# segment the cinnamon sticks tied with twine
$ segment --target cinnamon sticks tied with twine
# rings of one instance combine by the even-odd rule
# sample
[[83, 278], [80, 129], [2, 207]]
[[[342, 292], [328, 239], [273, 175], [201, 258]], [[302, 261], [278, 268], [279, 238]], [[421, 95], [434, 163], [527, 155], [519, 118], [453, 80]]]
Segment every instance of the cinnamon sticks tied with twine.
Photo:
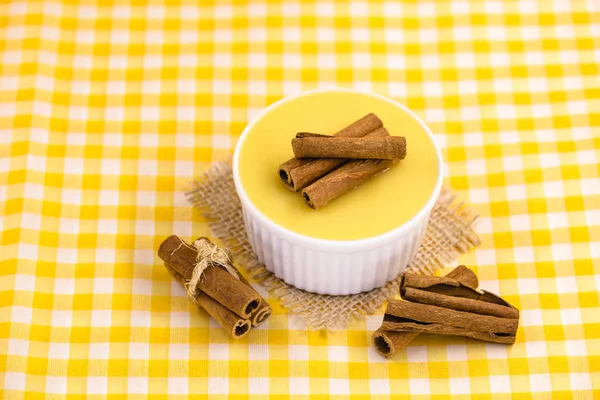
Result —
[[171, 275], [185, 287], [189, 300], [197, 306], [202, 308], [210, 315], [234, 338], [239, 338], [247, 334], [252, 326], [256, 326], [263, 322], [273, 311], [266, 301], [251, 286], [233, 265], [232, 255], [229, 250], [219, 248], [208, 239], [203, 237], [196, 240], [190, 245], [177, 236], [173, 234], [161, 244], [158, 251], [158, 255], [164, 262], [166, 268]]
[[390, 135], [379, 118], [374, 114], [370, 113], [338, 132], [332, 136], [313, 133], [299, 132], [291, 142], [295, 157], [280, 165], [278, 172], [281, 179], [288, 189], [295, 192], [301, 191], [304, 201], [313, 209], [319, 208], [375, 176], [387, 170], [399, 161], [405, 158], [407, 145], [404, 137]]
[[426, 276], [408, 272], [404, 274], [400, 284], [400, 293], [402, 300], [391, 300], [388, 304], [381, 328], [372, 335], [373, 343], [378, 353], [386, 357], [391, 357], [404, 348], [417, 336], [422, 333], [463, 336], [496, 343], [513, 344], [515, 340], [519, 321], [519, 311], [500, 297], [484, 290], [477, 289], [478, 281], [474, 273], [464, 266], [459, 266], [444, 277]]

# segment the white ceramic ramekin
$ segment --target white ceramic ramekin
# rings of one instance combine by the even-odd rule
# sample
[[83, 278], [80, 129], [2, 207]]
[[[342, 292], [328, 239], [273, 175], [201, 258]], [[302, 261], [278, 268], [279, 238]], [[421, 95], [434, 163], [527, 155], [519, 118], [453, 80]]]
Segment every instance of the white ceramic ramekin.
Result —
[[440, 149], [431, 131], [419, 117], [408, 109], [392, 100], [376, 94], [366, 93], [393, 104], [407, 113], [423, 126], [435, 148], [438, 161], [438, 178], [433, 192], [425, 205], [411, 220], [386, 233], [370, 238], [347, 241], [337, 241], [314, 238], [299, 234], [277, 225], [258, 210], [249, 199], [241, 183], [239, 173], [239, 158], [241, 146], [255, 123], [269, 110], [296, 97], [313, 93], [317, 91], [335, 91], [356, 92], [349, 89], [324, 89], [303, 93], [285, 98], [271, 105], [253, 120], [244, 130], [237, 144], [233, 160], [233, 175], [236, 189], [242, 204], [243, 215], [250, 244], [261, 262], [265, 264], [266, 268], [289, 284], [304, 290], [321, 294], [338, 295], [354, 294], [374, 289], [397, 277], [414, 258], [426, 231], [430, 213], [441, 191], [443, 164]]

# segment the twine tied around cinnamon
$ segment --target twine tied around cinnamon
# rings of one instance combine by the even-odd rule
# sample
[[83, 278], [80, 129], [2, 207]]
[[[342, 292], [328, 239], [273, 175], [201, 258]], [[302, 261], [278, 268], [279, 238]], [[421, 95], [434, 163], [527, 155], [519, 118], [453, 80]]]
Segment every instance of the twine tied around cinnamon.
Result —
[[181, 245], [174, 250], [171, 255], [177, 251], [181, 246], [185, 246], [196, 251], [197, 253], [194, 267], [191, 278], [185, 283], [185, 287], [188, 299], [195, 303], [196, 301], [196, 290], [205, 270], [211, 266], [216, 267], [221, 267], [234, 277], [239, 280], [238, 272], [231, 266], [232, 258], [230, 253], [220, 248], [206, 239], [202, 238], [193, 242], [193, 247], [189, 245], [182, 240]]

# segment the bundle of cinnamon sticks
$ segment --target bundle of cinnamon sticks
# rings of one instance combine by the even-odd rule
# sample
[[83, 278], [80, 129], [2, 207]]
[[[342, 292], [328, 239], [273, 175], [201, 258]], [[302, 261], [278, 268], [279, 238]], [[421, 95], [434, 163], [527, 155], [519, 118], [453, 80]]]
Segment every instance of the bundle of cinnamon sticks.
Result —
[[288, 189], [295, 192], [301, 191], [303, 198], [308, 205], [315, 209], [319, 208], [377, 175], [387, 170], [396, 163], [406, 157], [406, 138], [398, 136], [390, 136], [380, 119], [374, 114], [370, 113], [332, 136], [303, 132], [297, 133], [291, 144], [295, 157], [281, 164], [278, 171], [281, 179]]
[[385, 357], [391, 357], [404, 348], [416, 337], [422, 333], [463, 336], [490, 342], [510, 344], [514, 343], [519, 321], [519, 311], [500, 297], [484, 290], [477, 289], [478, 280], [475, 274], [464, 266], [459, 266], [444, 277], [426, 276], [408, 272], [404, 274], [400, 286], [400, 295], [403, 300], [392, 300], [388, 303], [382, 325], [372, 336], [373, 343], [378, 353]]
[[186, 288], [190, 301], [202, 308], [211, 316], [234, 338], [239, 338], [247, 334], [252, 326], [258, 326], [268, 318], [272, 311], [270, 306], [239, 272], [233, 265], [233, 259], [230, 251], [226, 249], [221, 249], [206, 238], [199, 238], [190, 245], [177, 236], [173, 234], [161, 244], [158, 251], [158, 255], [164, 262], [166, 268], [171, 275]]

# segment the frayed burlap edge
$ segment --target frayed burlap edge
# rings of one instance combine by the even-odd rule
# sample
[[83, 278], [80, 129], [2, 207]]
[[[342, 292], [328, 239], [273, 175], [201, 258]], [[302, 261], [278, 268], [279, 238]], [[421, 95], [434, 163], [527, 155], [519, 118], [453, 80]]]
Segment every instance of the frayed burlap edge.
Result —
[[[287, 284], [272, 274], [258, 261], [248, 242], [244, 225], [240, 202], [235, 190], [232, 173], [231, 160], [225, 160], [215, 164], [200, 178], [193, 183], [193, 188], [187, 195], [190, 201], [208, 221], [213, 234], [232, 250], [236, 262], [248, 271], [251, 277], [263, 285], [292, 313], [299, 315], [305, 322], [309, 329], [334, 331], [344, 329], [353, 318], [360, 318], [373, 313], [386, 301], [398, 293], [399, 279], [394, 280], [381, 287], [371, 291], [354, 295], [338, 296], [319, 295], [301, 290]], [[450, 190], [443, 190], [432, 212], [424, 240], [409, 269], [420, 273], [431, 274], [481, 242], [472, 227], [477, 217], [467, 206], [456, 201], [456, 196]]]

